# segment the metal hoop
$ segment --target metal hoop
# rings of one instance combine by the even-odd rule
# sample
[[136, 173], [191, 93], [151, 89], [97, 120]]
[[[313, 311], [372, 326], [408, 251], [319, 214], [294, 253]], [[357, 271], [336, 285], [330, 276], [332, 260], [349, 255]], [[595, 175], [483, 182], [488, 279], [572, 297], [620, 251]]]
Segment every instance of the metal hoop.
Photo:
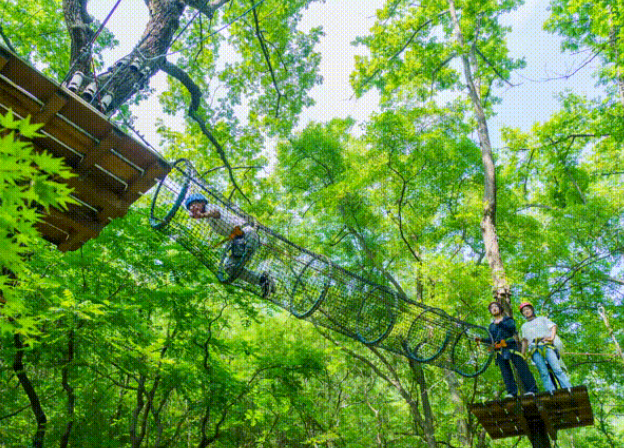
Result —
[[407, 356], [415, 361], [424, 363], [433, 361], [443, 353], [451, 337], [450, 330], [447, 330], [445, 334], [444, 339], [436, 352], [429, 356], [421, 356], [417, 355], [419, 347], [423, 345], [426, 341], [420, 342], [415, 349], [409, 347], [410, 335], [417, 325], [421, 324], [420, 319], [424, 314], [432, 311], [427, 309], [422, 312], [419, 316], [414, 319], [408, 331], [406, 340], [402, 344]]
[[[379, 285], [375, 285], [375, 287], [370, 290], [362, 300], [362, 304], [358, 312], [356, 323], [356, 329], [357, 327], [356, 335], [357, 339], [364, 344], [370, 346], [374, 346], [386, 338], [392, 330], [396, 321], [396, 315], [392, 311], [391, 305], [386, 302], [384, 307], [389, 311], [390, 321], [384, 332], [375, 339], [369, 340], [364, 337], [361, 333], [362, 321], [363, 321], [362, 312], [367, 301], [372, 295], [376, 291], [385, 289]], [[392, 296], [396, 299], [395, 295]]]
[[[186, 159], [177, 159], [173, 165], [171, 172], [161, 180], [158, 185], [151, 204], [149, 221], [152, 228], [156, 230], [162, 230], [167, 226], [180, 207], [185, 197], [189, 187], [191, 179], [190, 174], [192, 167], [191, 163]], [[166, 179], [177, 166], [179, 164], [186, 164], [187, 166], [186, 172], [179, 168], [185, 175], [185, 180], [176, 199], [171, 208], [162, 219], [158, 219], [154, 215], [157, 200], [161, 191], [161, 189]]]
[[[300, 272], [290, 293], [289, 310], [292, 314], [298, 318], [303, 319], [308, 317], [315, 312], [324, 300], [331, 285], [331, 275], [326, 275], [326, 280], [319, 295], [309, 308], [302, 312], [297, 311], [293, 303], [298, 289], [301, 284], [303, 287], [303, 282], [302, 278], [304, 274], [312, 265], [316, 261], [321, 259], [321, 257], [314, 257], [308, 262]], [[327, 266], [331, 266], [329, 263]]]
[[[459, 343], [463, 338], [469, 339], [467, 332], [471, 328], [467, 327], [460, 333], [459, 333], [453, 344], [451, 348], [451, 356], [452, 370], [461, 375], [468, 378], [476, 377], [482, 373], [488, 368], [492, 361], [494, 357], [494, 353], [492, 350], [488, 358], [479, 369], [469, 372], [460, 368], [456, 364], [456, 360], [457, 354], [456, 350]], [[487, 330], [484, 329], [486, 333], [487, 335]], [[480, 327], [473, 327], [476, 328], [482, 328]]]

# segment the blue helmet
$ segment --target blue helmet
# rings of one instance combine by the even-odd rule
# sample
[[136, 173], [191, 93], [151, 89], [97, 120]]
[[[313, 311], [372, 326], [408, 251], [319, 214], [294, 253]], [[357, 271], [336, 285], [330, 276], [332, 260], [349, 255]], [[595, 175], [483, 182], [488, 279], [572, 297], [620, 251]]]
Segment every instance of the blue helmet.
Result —
[[185, 207], [187, 210], [189, 209], [191, 204], [195, 202], [202, 202], [207, 205], [208, 201], [203, 195], [198, 193], [194, 193], [194, 194], [189, 195], [185, 201]]

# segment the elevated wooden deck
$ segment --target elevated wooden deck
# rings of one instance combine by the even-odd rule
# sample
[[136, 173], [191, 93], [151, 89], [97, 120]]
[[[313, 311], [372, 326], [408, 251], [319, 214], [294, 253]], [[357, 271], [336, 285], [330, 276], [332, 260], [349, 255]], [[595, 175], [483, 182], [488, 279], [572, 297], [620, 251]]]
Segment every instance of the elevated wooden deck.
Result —
[[553, 393], [541, 393], [535, 396], [524, 396], [518, 399], [497, 400], [471, 405], [470, 409], [493, 440], [523, 435], [531, 436], [537, 424], [544, 425], [549, 437], [556, 441], [557, 431], [570, 428], [593, 425], [593, 414], [586, 387], [581, 385], [567, 390], [558, 390]]
[[73, 197], [80, 203], [70, 206], [68, 211], [53, 210], [45, 217], [39, 228], [45, 238], [57, 245], [61, 251], [75, 250], [94, 237], [114, 218], [125, 215], [130, 205], [171, 170], [167, 162], [154, 152], [127, 135], [108, 121], [106, 117], [78, 96], [49, 79], [5, 48], [0, 47], [0, 112], [5, 113], [10, 108], [17, 117], [31, 116], [31, 122], [45, 124], [40, 131], [45, 137], [33, 139], [34, 148], [63, 158], [78, 176], [66, 182], [74, 189]]

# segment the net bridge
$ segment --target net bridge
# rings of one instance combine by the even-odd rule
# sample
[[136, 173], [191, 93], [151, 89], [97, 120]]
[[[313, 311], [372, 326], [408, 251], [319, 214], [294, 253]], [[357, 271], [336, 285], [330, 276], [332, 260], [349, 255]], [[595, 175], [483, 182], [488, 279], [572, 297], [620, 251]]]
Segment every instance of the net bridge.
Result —
[[[484, 372], [492, 361], [493, 355], [486, 345], [475, 342], [475, 338], [485, 338], [489, 336], [486, 328], [454, 318], [444, 311], [412, 300], [386, 286], [344, 269], [324, 256], [313, 252], [290, 241], [275, 231], [265, 226], [227, 199], [213, 186], [202, 178], [188, 160], [180, 159], [174, 163], [171, 170], [159, 183], [153, 198], [150, 214], [150, 225], [177, 242], [215, 274], [220, 282], [247, 290], [286, 310], [298, 318], [340, 333], [369, 346], [379, 347], [417, 362], [430, 364], [454, 371], [465, 377], [474, 377]], [[192, 217], [188, 208], [193, 203], [203, 214], [200, 218]]]

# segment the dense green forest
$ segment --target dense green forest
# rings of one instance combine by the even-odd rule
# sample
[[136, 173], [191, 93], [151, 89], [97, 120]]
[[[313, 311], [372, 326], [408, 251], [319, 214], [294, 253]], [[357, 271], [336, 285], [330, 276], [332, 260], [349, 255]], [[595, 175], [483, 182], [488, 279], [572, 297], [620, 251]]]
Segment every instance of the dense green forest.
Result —
[[[572, 384], [588, 386], [596, 424], [559, 433], [558, 447], [624, 448], [624, 318], [622, 314], [624, 229], [624, 1], [550, 0], [550, 16], [542, 27], [562, 40], [560, 57], [580, 52], [597, 65], [595, 97], [561, 91], [558, 111], [526, 132], [512, 127], [502, 129], [494, 147], [491, 123], [502, 92], [526, 63], [509, 55], [504, 18], [522, 11], [521, 0], [388, 0], [377, 13], [375, 25], [353, 43], [368, 51], [354, 59], [349, 96], [379, 91], [381, 107], [359, 128], [352, 119], [333, 118], [298, 127], [302, 112], [314, 102], [310, 90], [323, 82], [318, 72], [322, 27], [303, 32], [297, 27], [311, 0], [244, 2], [236, 0], [146, 0], [151, 15], [144, 37], [135, 45], [146, 55], [146, 80], [160, 71], [169, 74], [167, 89], [157, 92], [127, 76], [113, 86], [112, 120], [130, 132], [133, 104], [156, 94], [165, 113], [186, 119], [155, 122], [161, 141], [155, 144], [168, 160], [187, 157], [208, 180], [268, 227], [362, 276], [374, 273], [411, 298], [473, 323], [488, 324], [487, 304], [496, 297], [517, 314], [518, 303], [528, 300], [557, 323]], [[186, 250], [149, 227], [149, 193], [78, 251], [62, 253], [36, 235], [35, 224], [48, 207], [63, 208], [72, 199], [62, 180], [71, 174], [61, 161], [34, 151], [28, 141], [39, 127], [3, 111], [0, 118], [0, 397], [0, 447], [491, 447], [530, 447], [526, 439], [491, 440], [468, 411], [468, 404], [503, 396], [504, 388], [496, 366], [472, 379], [375, 349], [309, 324], [242, 290], [223, 285]], [[122, 40], [88, 16], [86, 0], [5, 0], [0, 7], [0, 42], [58, 82], [72, 70], [108, 74], [102, 55]]]

